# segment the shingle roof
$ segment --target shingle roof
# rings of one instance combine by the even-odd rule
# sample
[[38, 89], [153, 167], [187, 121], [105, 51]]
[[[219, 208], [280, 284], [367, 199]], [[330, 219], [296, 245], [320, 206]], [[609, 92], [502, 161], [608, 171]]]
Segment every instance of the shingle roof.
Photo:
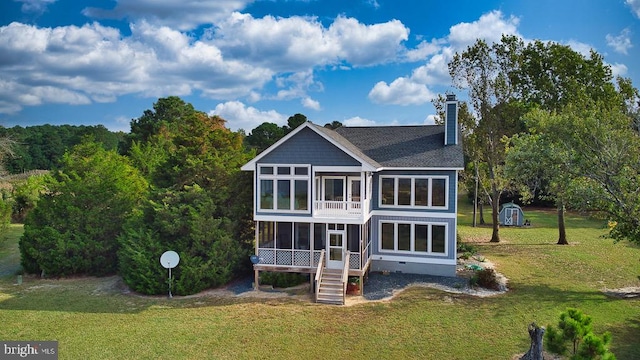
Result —
[[460, 168], [464, 167], [464, 163], [462, 145], [444, 145], [444, 126], [438, 125], [426, 125], [422, 126], [387, 126], [365, 127], [341, 127], [333, 131], [322, 127], [322, 131], [344, 146], [368, 158], [384, 167], [399, 168]]

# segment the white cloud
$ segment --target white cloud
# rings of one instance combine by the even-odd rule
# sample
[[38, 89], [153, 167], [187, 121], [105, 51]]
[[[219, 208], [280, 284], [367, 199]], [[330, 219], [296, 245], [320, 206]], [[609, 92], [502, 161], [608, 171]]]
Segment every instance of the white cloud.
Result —
[[317, 111], [321, 110], [321, 107], [319, 102], [309, 97], [306, 97], [301, 100], [301, 104], [306, 108], [312, 109]]
[[341, 121], [344, 126], [376, 126], [377, 124], [375, 121], [367, 119], [362, 118], [358, 116]]
[[230, 101], [229, 102], [221, 103], [216, 106], [215, 109], [210, 111], [208, 115], [217, 115], [228, 121], [227, 122], [226, 126], [232, 130], [244, 129], [248, 133], [253, 129], [264, 122], [268, 122], [275, 123], [279, 125], [285, 125], [288, 117], [281, 114], [274, 110], [262, 111], [250, 106], [248, 107], [240, 101]]
[[606, 35], [606, 41], [608, 46], [614, 49], [616, 52], [627, 55], [629, 49], [634, 46], [631, 44], [630, 31], [628, 28], [624, 28], [618, 36], [614, 36], [609, 34]]
[[440, 119], [439, 118], [437, 115], [431, 114], [427, 116], [424, 121], [424, 125], [434, 125], [436, 124], [436, 120]]
[[425, 85], [414, 82], [409, 78], [401, 77], [394, 80], [391, 84], [381, 81], [376, 84], [369, 93], [368, 98], [375, 103], [405, 105], [420, 105], [433, 99], [434, 95]]
[[449, 43], [457, 50], [464, 50], [467, 46], [471, 45], [478, 39], [483, 39], [488, 43], [498, 42], [502, 35], [518, 35], [517, 28], [519, 24], [519, 17], [511, 16], [506, 19], [500, 10], [494, 10], [481, 16], [479, 20], [469, 23], [463, 23], [457, 24], [451, 27], [449, 36], [447, 38]]
[[501, 11], [496, 10], [482, 15], [477, 21], [457, 24], [451, 27], [449, 35], [441, 39], [434, 39], [429, 42], [421, 42], [415, 49], [407, 51], [406, 56], [407, 60], [416, 60], [422, 57], [427, 57], [426, 62], [413, 70], [410, 76], [399, 77], [389, 84], [385, 82], [378, 82], [369, 93], [369, 99], [377, 103], [407, 105], [419, 105], [431, 100], [434, 96], [429, 87], [436, 85], [448, 85], [451, 81], [448, 69], [448, 64], [456, 52], [463, 51], [479, 38], [491, 43], [499, 41], [502, 35], [515, 35], [520, 36], [517, 30], [519, 18], [513, 16], [505, 17]]
[[406, 57], [408, 61], [412, 61], [425, 60], [430, 56], [440, 51], [442, 47], [443, 40], [437, 39], [433, 39], [431, 42], [423, 41], [415, 48], [410, 50], [406, 52]]
[[636, 17], [640, 18], [640, 0], [626, 0], [626, 4], [631, 7], [631, 9], [633, 13]]
[[253, 0], [217, 0], [213, 1], [191, 0], [116, 0], [117, 4], [113, 9], [94, 8], [90, 7], [83, 10], [83, 15], [96, 18], [119, 19], [125, 18], [134, 21], [143, 20], [160, 26], [164, 25], [183, 30], [191, 30], [202, 24], [214, 24], [226, 17], [234, 11], [242, 9]]
[[379, 64], [394, 60], [402, 49], [401, 43], [408, 39], [409, 30], [398, 20], [392, 20], [385, 23], [370, 25], [365, 25], [353, 18], [347, 18], [339, 16], [328, 29], [328, 38], [334, 42], [338, 42], [340, 49], [340, 57], [352, 64], [356, 66], [365, 66]]
[[14, 0], [14, 1], [22, 3], [21, 10], [24, 13], [28, 13], [41, 14], [46, 11], [48, 6], [56, 2], [58, 0]]
[[207, 33], [207, 37], [228, 56], [235, 58], [242, 58], [246, 61], [270, 68], [277, 71], [288, 72], [307, 71], [310, 67], [330, 65], [341, 65], [344, 61], [354, 66], [366, 66], [384, 63], [394, 60], [403, 49], [402, 42], [407, 39], [409, 31], [401, 22], [394, 20], [382, 24], [365, 25], [355, 19], [338, 16], [327, 29], [316, 18], [295, 16], [287, 18], [278, 18], [271, 16], [255, 18], [249, 14], [243, 14], [235, 12]]
[[590, 53], [593, 48], [591, 45], [578, 41], [574, 40], [570, 40], [566, 42], [567, 47], [568, 46], [575, 51], [586, 57], [590, 57]]
[[52, 102], [72, 104], [115, 101], [117, 97], [126, 94], [139, 94], [146, 96], [188, 95], [197, 90], [206, 96], [221, 99], [229, 99], [249, 94], [254, 89], [258, 89], [272, 79], [273, 71], [232, 59], [225, 59], [219, 49], [212, 45], [193, 39], [178, 31], [165, 27], [157, 27], [144, 21], [131, 25], [132, 36], [124, 38], [118, 30], [95, 23], [82, 26], [68, 26], [52, 28], [40, 28], [19, 23], [12, 23], [0, 28], [0, 53], [5, 54], [0, 70], [0, 92], [20, 83], [19, 95], [9, 94], [18, 107]]
[[611, 68], [613, 77], [621, 76], [625, 76], [627, 73], [628, 69], [626, 65], [618, 63], [614, 63], [616, 64], [608, 64]]
[[114, 122], [106, 122], [108, 123], [115, 124], [115, 126], [113, 126], [109, 127], [109, 130], [114, 132], [121, 131], [126, 133], [130, 132], [130, 123], [132, 118], [131, 117], [121, 116], [117, 116], [114, 120]]

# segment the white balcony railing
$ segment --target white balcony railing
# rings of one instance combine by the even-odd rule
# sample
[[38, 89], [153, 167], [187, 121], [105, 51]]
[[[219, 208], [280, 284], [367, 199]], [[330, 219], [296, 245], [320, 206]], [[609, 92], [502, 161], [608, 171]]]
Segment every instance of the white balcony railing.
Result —
[[314, 201], [314, 215], [317, 217], [338, 217], [357, 218], [362, 215], [362, 203], [354, 201]]

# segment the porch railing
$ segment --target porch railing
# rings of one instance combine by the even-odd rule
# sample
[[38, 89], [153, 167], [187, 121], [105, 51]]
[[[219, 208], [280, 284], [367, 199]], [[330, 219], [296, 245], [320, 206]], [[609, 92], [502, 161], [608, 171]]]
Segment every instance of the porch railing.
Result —
[[[300, 250], [286, 249], [264, 248], [258, 248], [258, 255], [260, 258], [260, 265], [286, 266], [290, 267], [313, 268], [317, 267], [320, 262], [324, 260], [325, 250]], [[371, 256], [371, 242], [369, 241], [361, 252], [349, 252], [349, 255], [345, 257], [346, 266], [351, 270], [362, 270]]]
[[315, 293], [316, 303], [317, 301], [318, 295], [319, 293], [320, 281], [322, 277], [323, 270], [324, 268], [325, 250], [322, 250], [320, 254], [320, 258], [318, 262], [315, 278]]
[[347, 217], [356, 218], [362, 216], [362, 203], [358, 201], [314, 201], [314, 212], [315, 216], [336, 217]]
[[348, 279], [349, 268], [350, 268], [348, 259], [351, 259], [350, 258], [350, 251], [346, 251], [345, 259], [347, 259], [347, 260], [344, 265], [342, 277], [343, 295], [343, 303], [344, 305], [344, 300], [346, 295]]

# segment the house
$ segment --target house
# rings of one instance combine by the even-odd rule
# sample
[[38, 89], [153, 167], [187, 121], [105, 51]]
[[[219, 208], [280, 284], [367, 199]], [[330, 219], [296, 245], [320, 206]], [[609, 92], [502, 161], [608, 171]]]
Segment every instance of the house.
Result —
[[499, 213], [499, 224], [506, 226], [523, 226], [524, 222], [524, 215], [523, 211], [520, 206], [511, 202], [509, 203], [503, 204]]
[[447, 95], [445, 125], [411, 126], [343, 127], [333, 130], [306, 122], [243, 166], [242, 170], [254, 172], [254, 219], [256, 223], [254, 267], [257, 285], [259, 271], [274, 271], [310, 273], [317, 302], [343, 303], [347, 277], [359, 277], [362, 285], [367, 271], [379, 271], [456, 276], [456, 250], [458, 173], [464, 165], [457, 120], [458, 105], [455, 95]]

